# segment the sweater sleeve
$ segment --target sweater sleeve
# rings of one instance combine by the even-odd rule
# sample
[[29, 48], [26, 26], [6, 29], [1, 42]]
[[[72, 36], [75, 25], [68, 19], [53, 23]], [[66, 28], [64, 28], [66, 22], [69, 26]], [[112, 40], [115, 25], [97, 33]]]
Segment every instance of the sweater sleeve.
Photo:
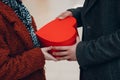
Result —
[[23, 55], [16, 55], [15, 57], [11, 57], [9, 56], [10, 52], [9, 48], [8, 47], [4, 41], [1, 35], [0, 36], [0, 45], [1, 43], [0, 48], [0, 79], [4, 78], [3, 79], [7, 78], [6, 79], [8, 80], [13, 79], [13, 76], [15, 80], [22, 78], [39, 69], [42, 69], [45, 63], [44, 55], [42, 53], [40, 49], [41, 48], [36, 48], [26, 51], [23, 53], [21, 54]]
[[86, 67], [100, 64], [105, 63], [112, 61], [113, 61], [120, 58], [120, 30], [117, 31], [109, 35], [99, 37], [98, 39], [89, 41], [88, 42], [84, 41], [79, 43], [77, 46], [77, 52], [76, 50], [77, 54], [76, 52], [78, 63], [79, 63], [81, 67], [85, 67], [86, 65]]
[[40, 48], [34, 48], [27, 51], [25, 51], [22, 53], [20, 53], [21, 55], [10, 56], [11, 52], [10, 54], [10, 51], [9, 47], [6, 41], [5, 40], [5, 36], [4, 38], [5, 33], [3, 32], [5, 32], [2, 26], [5, 26], [2, 21], [1, 16], [0, 19], [0, 79], [3, 80], [17, 80], [27, 76], [28, 75], [38, 70], [43, 69], [45, 63], [45, 59], [43, 54], [42, 53]]

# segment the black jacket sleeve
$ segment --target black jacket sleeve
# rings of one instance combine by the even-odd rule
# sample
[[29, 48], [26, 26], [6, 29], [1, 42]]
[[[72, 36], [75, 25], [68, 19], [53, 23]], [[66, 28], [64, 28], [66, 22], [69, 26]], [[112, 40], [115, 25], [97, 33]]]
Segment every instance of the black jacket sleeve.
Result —
[[85, 66], [89, 67], [90, 66], [94, 66], [100, 64], [106, 63], [112, 61], [113, 61], [120, 58], [120, 30], [117, 31], [109, 35], [99, 37], [98, 39], [89, 41], [87, 42], [85, 41], [84, 43], [84, 41], [79, 43], [77, 46], [77, 50], [76, 53], [78, 62], [82, 68], [84, 66], [85, 68]]
[[68, 11], [71, 11], [73, 15], [73, 17], [75, 17], [77, 21], [77, 25], [78, 27], [82, 26], [81, 13], [82, 7], [80, 7], [76, 8], [68, 9]]

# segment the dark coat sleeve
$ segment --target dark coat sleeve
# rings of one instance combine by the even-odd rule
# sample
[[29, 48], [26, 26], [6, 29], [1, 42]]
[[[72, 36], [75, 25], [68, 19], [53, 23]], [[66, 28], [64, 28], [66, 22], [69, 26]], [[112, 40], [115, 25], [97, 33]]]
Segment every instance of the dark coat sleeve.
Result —
[[77, 46], [77, 51], [76, 55], [77, 53], [77, 58], [78, 62], [82, 68], [84, 65], [84, 67], [87, 66], [87, 67], [90, 66], [94, 66], [96, 65], [105, 63], [116, 60], [116, 59], [120, 59], [120, 30], [117, 31], [109, 35], [104, 36], [97, 38], [99, 39], [88, 41], [89, 42], [84, 42], [84, 41], [79, 43]]
[[77, 25], [78, 27], [82, 26], [81, 13], [82, 7], [80, 7], [76, 8], [68, 9], [68, 11], [71, 11], [73, 15], [76, 19], [77, 21]]

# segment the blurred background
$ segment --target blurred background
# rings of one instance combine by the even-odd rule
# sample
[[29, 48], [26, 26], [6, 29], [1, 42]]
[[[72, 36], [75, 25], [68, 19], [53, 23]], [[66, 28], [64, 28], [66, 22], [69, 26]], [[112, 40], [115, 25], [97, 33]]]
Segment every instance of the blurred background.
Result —
[[[46, 24], [57, 17], [60, 13], [64, 12], [65, 10], [73, 7], [82, 6], [84, 2], [84, 0], [23, 0], [23, 2], [26, 6], [30, 12], [33, 16], [36, 22], [36, 24], [38, 28], [39, 29]], [[47, 80], [79, 80], [79, 66], [77, 62], [75, 61], [61, 61], [57, 62], [51, 61], [46, 61], [45, 69], [46, 71], [46, 76]], [[80, 37], [81, 35], [82, 29], [80, 28], [78, 30], [79, 32]]]

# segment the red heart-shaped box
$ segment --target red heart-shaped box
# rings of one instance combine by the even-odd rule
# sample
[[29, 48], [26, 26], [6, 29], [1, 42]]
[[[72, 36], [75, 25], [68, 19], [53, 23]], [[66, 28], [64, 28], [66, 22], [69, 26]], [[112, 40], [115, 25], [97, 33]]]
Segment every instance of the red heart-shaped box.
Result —
[[76, 27], [76, 19], [73, 17], [67, 17], [67, 18], [60, 20], [62, 19], [57, 19], [53, 20], [41, 28], [36, 32], [36, 34], [38, 37], [42, 46], [42, 47], [53, 46], [66, 46], [74, 44], [76, 41], [76, 37], [78, 34]]

